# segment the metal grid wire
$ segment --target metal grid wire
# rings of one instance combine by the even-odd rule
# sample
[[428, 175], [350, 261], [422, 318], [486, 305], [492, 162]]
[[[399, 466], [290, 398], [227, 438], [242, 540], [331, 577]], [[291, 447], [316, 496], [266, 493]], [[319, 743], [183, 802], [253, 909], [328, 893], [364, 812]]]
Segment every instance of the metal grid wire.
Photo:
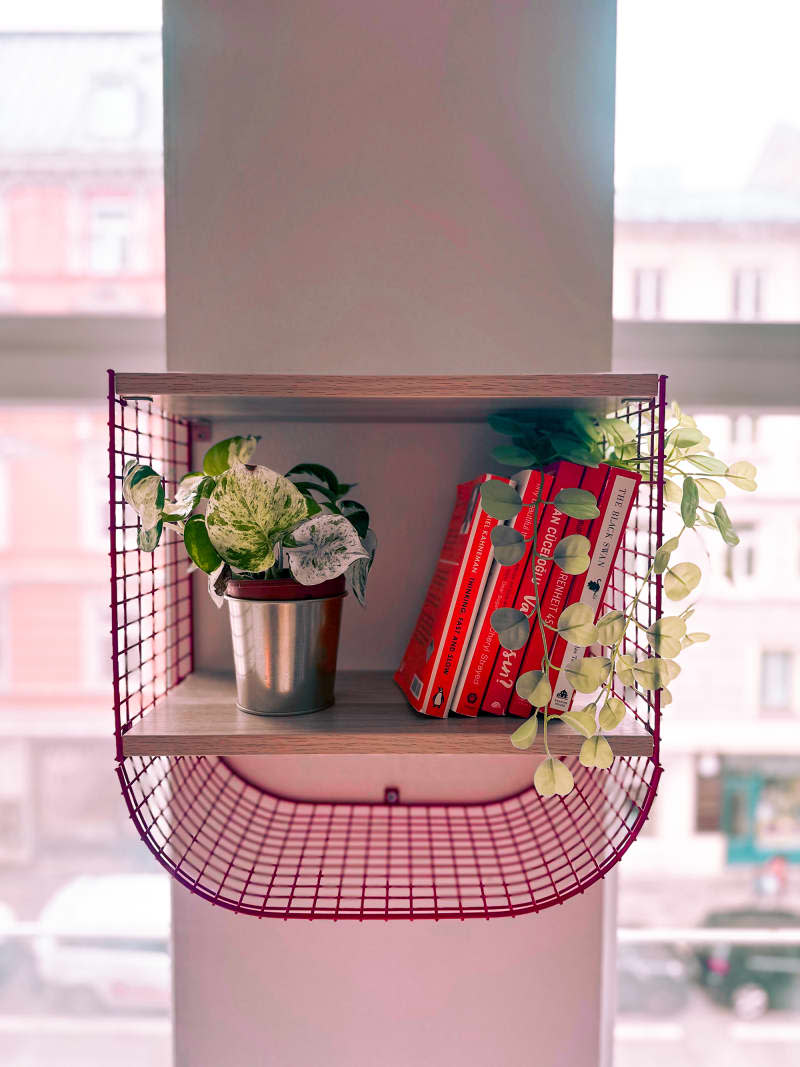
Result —
[[[659, 778], [659, 696], [627, 688], [617, 693], [654, 738], [653, 757], [617, 757], [609, 771], [589, 770], [568, 758], [576, 785], [569, 797], [544, 800], [531, 788], [489, 803], [461, 804], [312, 802], [277, 796], [247, 782], [220, 757], [122, 757], [123, 732], [192, 669], [191, 590], [179, 542], [167, 540], [154, 557], [136, 551], [134, 515], [123, 510], [120, 474], [125, 460], [135, 457], [154, 464], [172, 486], [176, 473], [190, 468], [191, 428], [185, 421], [153, 411], [150, 403], [117, 401], [112, 379], [109, 401], [113, 636], [118, 775], [131, 818], [156, 859], [183, 885], [211, 902], [240, 913], [264, 917], [319, 919], [462, 919], [518, 916], [564, 902], [602, 878], [622, 857], [648, 816]], [[622, 413], [635, 429], [640, 453], [654, 457], [645, 469], [636, 509], [606, 597], [605, 610], [630, 601], [662, 536], [664, 381], [656, 399], [628, 404]], [[636, 605], [637, 620], [647, 627], [660, 613], [661, 581], [652, 577]], [[633, 638], [626, 651], [649, 655]]]

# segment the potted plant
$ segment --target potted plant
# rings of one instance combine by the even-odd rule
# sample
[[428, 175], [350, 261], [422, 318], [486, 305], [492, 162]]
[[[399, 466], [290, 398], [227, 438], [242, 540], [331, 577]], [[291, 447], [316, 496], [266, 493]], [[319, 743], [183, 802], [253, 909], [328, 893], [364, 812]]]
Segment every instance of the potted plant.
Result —
[[237, 436], [218, 442], [205, 454], [201, 471], [182, 476], [174, 500], [167, 500], [161, 476], [151, 467], [132, 460], [123, 469], [123, 498], [139, 514], [138, 546], [145, 551], [155, 551], [166, 525], [179, 533], [193, 565], [208, 574], [208, 591], [218, 606], [228, 601], [239, 709], [261, 715], [304, 714], [332, 705], [342, 603], [348, 589], [364, 605], [367, 576], [375, 554], [376, 542], [365, 507], [348, 496], [354, 485], [340, 483], [331, 469], [317, 463], [300, 463], [283, 476], [268, 467], [249, 463], [259, 438]]

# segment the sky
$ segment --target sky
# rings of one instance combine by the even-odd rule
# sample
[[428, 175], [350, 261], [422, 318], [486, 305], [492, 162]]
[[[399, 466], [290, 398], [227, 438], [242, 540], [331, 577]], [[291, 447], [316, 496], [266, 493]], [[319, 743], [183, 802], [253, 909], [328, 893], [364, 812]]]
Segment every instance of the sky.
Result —
[[[695, 191], [736, 189], [745, 182], [771, 129], [782, 122], [800, 129], [800, 0], [618, 0], [616, 182], [622, 188], [643, 175], [662, 175], [669, 185]], [[0, 0], [0, 30], [58, 29], [63, 30], [159, 29], [162, 0]]]

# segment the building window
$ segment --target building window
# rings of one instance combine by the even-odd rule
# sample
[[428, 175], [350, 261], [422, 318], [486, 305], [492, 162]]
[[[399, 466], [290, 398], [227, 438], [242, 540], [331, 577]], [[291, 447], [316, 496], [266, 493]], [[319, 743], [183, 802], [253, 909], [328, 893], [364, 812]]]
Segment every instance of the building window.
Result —
[[732, 319], [742, 321], [755, 321], [762, 319], [762, 305], [763, 277], [761, 271], [753, 269], [741, 269], [734, 272], [732, 288]]
[[130, 270], [132, 265], [132, 249], [134, 230], [134, 224], [132, 206], [120, 198], [92, 202], [90, 208], [89, 231], [89, 269], [92, 274], [107, 276], [119, 275]]
[[659, 269], [647, 269], [634, 269], [633, 276], [633, 317], [637, 319], [653, 320], [662, 318], [662, 307], [664, 272]]
[[720, 758], [714, 754], [704, 754], [696, 758], [695, 829], [697, 833], [715, 833], [720, 831], [722, 812], [722, 779]]
[[793, 669], [792, 653], [788, 651], [764, 651], [761, 656], [761, 682], [760, 703], [762, 708], [769, 710], [787, 710], [791, 704], [792, 677]]
[[736, 547], [725, 546], [725, 575], [731, 581], [739, 581], [751, 578], [756, 574], [756, 526], [751, 523], [736, 523], [736, 532], [739, 537], [739, 543]]

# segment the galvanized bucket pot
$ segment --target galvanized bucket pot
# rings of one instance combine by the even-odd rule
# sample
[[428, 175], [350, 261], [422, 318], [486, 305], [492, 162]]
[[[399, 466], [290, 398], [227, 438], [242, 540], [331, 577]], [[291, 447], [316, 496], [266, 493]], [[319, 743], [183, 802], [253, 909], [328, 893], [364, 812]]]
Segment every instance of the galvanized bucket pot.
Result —
[[333, 704], [336, 666], [345, 581], [343, 577], [314, 586], [303, 586], [290, 580], [255, 580], [230, 582], [226, 591], [230, 617], [237, 691], [237, 705], [242, 711], [259, 715], [300, 715], [323, 709]]

